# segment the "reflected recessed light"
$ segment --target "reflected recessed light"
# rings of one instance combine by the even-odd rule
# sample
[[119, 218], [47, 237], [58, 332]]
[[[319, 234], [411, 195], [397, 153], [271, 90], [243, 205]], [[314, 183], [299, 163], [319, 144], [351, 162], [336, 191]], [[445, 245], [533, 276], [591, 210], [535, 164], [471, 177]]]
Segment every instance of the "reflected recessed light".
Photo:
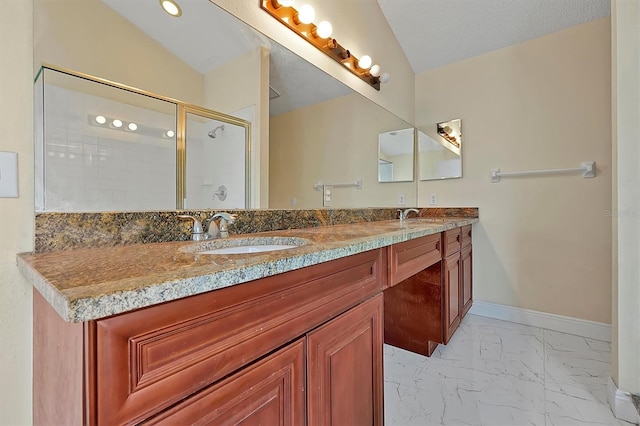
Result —
[[167, 137], [171, 138], [175, 136], [175, 132], [173, 130], [169, 130], [165, 133]]
[[123, 124], [121, 120], [117, 119], [115, 119], [112, 121], [112, 125], [117, 128], [123, 127], [122, 126]]
[[129, 125], [127, 126], [130, 131], [136, 131], [138, 127], [136, 123], [131, 122], [131, 123], [127, 124]]
[[107, 120], [106, 119], [104, 116], [100, 115], [99, 115], [95, 117], [95, 121], [99, 124], [105, 124]]
[[174, 17], [178, 17], [182, 15], [182, 11], [179, 5], [173, 0], [160, 0], [161, 7], [162, 7], [165, 12]]

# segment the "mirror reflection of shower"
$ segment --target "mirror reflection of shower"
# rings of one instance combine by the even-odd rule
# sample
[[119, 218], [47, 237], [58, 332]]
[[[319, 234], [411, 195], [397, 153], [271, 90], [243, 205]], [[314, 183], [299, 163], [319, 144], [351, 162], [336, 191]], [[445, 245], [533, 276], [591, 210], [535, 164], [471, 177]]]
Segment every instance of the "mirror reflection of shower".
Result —
[[219, 129], [222, 133], [225, 129], [225, 125], [222, 125], [218, 126], [209, 132], [208, 135], [210, 138], [215, 139], [216, 137], [216, 133]]

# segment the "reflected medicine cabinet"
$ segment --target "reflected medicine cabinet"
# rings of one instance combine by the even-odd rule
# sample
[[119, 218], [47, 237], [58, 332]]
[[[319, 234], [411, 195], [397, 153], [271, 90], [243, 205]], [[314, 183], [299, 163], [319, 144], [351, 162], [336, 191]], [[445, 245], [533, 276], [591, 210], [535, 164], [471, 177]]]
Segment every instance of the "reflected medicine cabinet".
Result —
[[250, 208], [250, 123], [245, 120], [80, 73], [51, 66], [42, 66], [35, 79], [34, 99], [36, 211], [124, 211], [225, 208]]

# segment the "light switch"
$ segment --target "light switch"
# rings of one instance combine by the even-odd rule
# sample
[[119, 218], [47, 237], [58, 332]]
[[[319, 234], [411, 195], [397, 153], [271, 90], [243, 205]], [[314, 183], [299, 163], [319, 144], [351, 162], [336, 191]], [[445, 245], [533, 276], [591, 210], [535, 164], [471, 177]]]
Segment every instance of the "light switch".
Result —
[[18, 154], [14, 152], [8, 152], [0, 151], [0, 198], [18, 198]]

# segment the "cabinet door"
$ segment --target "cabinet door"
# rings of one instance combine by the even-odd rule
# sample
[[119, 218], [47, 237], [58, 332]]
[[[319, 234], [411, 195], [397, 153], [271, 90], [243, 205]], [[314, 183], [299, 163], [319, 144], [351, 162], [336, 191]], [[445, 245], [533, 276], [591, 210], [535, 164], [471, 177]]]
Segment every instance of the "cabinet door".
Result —
[[305, 402], [304, 398], [305, 372], [304, 339], [300, 339], [286, 347], [229, 377], [221, 382], [187, 399], [143, 424], [192, 425], [282, 425], [303, 425], [305, 421]]
[[464, 317], [471, 307], [472, 303], [472, 246], [470, 245], [462, 249], [461, 254], [461, 289], [460, 306], [461, 318]]
[[383, 336], [382, 319], [383, 300], [381, 294], [363, 303], [308, 334], [307, 346], [308, 360], [308, 426], [343, 425], [383, 425], [383, 389], [382, 358]]
[[460, 322], [460, 253], [457, 253], [444, 259], [444, 306], [445, 310], [444, 333], [444, 343], [447, 344]]

